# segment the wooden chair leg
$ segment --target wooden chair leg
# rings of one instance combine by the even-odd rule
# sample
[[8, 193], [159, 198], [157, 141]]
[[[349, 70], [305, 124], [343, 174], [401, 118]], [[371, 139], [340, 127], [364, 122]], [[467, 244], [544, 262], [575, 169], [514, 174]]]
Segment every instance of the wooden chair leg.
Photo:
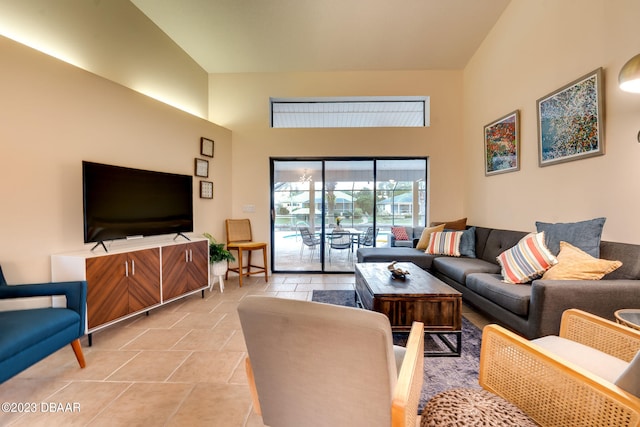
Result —
[[243, 250], [239, 248], [238, 253], [238, 263], [239, 283], [239, 287], [242, 287], [243, 281], [243, 275], [244, 271], [243, 262]]
[[80, 341], [81, 340], [77, 339], [73, 341], [72, 340], [71, 345], [79, 364], [81, 368], [85, 368], [86, 364], [81, 346]]
[[263, 262], [264, 267], [265, 281], [268, 282], [268, 278], [267, 259], [267, 252], [266, 245], [263, 249]]

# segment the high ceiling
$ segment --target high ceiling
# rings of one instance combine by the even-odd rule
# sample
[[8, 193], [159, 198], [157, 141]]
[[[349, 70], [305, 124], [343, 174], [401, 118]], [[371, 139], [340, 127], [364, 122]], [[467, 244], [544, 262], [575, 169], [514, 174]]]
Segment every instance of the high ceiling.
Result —
[[331, 71], [370, 70], [463, 69], [511, 0], [130, 0], [209, 73]]

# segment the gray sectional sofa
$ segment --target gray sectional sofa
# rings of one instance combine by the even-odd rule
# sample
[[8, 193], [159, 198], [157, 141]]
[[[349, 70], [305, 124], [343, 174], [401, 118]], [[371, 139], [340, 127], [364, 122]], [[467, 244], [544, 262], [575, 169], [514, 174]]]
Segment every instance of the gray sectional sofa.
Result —
[[599, 280], [535, 280], [528, 284], [509, 284], [502, 281], [501, 268], [496, 259], [499, 254], [515, 245], [528, 233], [524, 232], [479, 227], [475, 227], [475, 257], [454, 257], [427, 254], [420, 250], [406, 247], [360, 248], [357, 253], [358, 262], [412, 262], [429, 272], [462, 293], [463, 299], [501, 324], [530, 339], [552, 334], [558, 335], [562, 312], [569, 308], [578, 308], [612, 320], [617, 309], [640, 307], [640, 245], [601, 241], [599, 258], [622, 261], [622, 266]]

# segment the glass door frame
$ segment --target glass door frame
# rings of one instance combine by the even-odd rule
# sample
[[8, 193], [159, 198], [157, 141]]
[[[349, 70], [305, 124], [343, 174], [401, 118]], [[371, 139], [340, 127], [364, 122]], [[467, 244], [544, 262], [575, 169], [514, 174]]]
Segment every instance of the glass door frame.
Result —
[[[270, 224], [271, 246], [270, 255], [272, 270], [275, 273], [331, 274], [336, 273], [341, 274], [354, 272], [351, 270], [341, 270], [335, 271], [329, 270], [325, 254], [325, 230], [329, 225], [327, 219], [326, 192], [326, 163], [331, 162], [368, 161], [372, 163], [373, 189], [373, 200], [372, 225], [374, 230], [379, 229], [378, 197], [379, 193], [378, 166], [378, 161], [424, 161], [424, 176], [419, 181], [424, 179], [424, 199], [419, 207], [414, 206], [414, 211], [422, 210], [422, 214], [419, 218], [420, 222], [416, 223], [416, 217], [414, 212], [413, 225], [426, 226], [429, 203], [429, 190], [428, 186], [429, 164], [428, 157], [411, 156], [395, 157], [372, 157], [270, 157], [270, 201], [271, 219]], [[314, 188], [315, 193], [321, 190], [320, 223], [321, 235], [319, 253], [319, 269], [309, 270], [303, 270], [279, 269], [276, 260], [276, 222], [277, 218], [276, 211], [277, 207], [275, 186], [276, 172], [276, 166], [277, 162], [321, 162], [321, 168], [320, 172], [321, 180], [320, 190]], [[391, 206], [391, 225], [395, 224], [395, 207]], [[306, 169], [301, 175], [307, 175]], [[353, 256], [355, 261], [356, 254], [354, 251]], [[315, 199], [315, 194], [309, 196]], [[387, 224], [384, 220], [380, 222]]]

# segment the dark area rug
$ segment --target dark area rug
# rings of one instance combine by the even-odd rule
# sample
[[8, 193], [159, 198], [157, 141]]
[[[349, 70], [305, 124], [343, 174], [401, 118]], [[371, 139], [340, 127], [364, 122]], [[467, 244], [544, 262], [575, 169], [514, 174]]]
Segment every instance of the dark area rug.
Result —
[[[480, 388], [478, 384], [479, 362], [481, 338], [481, 331], [469, 321], [463, 317], [462, 342], [462, 353], [460, 357], [425, 357], [424, 366], [424, 382], [419, 407], [419, 413], [421, 413], [428, 400], [436, 394], [450, 389], [463, 387], [470, 388]], [[355, 291], [343, 290], [313, 290], [312, 301], [352, 307], [356, 307]], [[438, 349], [445, 349], [444, 345], [435, 336], [426, 336], [425, 341], [425, 349], [429, 351], [438, 351]], [[394, 333], [394, 344], [403, 345], [406, 341], [407, 334]]]

